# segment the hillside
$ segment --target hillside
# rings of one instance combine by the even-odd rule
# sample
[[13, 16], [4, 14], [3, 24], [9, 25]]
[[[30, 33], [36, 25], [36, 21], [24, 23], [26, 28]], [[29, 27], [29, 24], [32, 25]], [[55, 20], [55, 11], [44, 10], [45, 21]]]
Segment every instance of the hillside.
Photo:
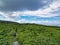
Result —
[[52, 26], [39, 25], [35, 24], [21, 24], [14, 22], [12, 22], [0, 21], [0, 45], [13, 45], [13, 42], [17, 41], [21, 44], [19, 45], [60, 45], [60, 27]]

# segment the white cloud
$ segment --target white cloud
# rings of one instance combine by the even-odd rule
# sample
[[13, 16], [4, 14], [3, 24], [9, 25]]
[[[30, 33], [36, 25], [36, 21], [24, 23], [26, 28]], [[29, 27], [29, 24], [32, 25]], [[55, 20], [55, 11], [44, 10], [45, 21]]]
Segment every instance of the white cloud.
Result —
[[59, 16], [58, 13], [54, 13], [56, 14], [50, 12], [54, 12], [53, 11], [58, 9], [59, 11], [60, 4], [60, 0], [56, 0], [58, 1], [54, 1], [53, 3], [49, 4], [49, 6], [44, 9], [40, 9], [35, 11], [31, 11], [27, 10], [23, 11], [12, 12], [6, 13], [7, 16], [11, 18], [11, 17], [15, 17], [21, 15], [29, 15], [33, 16], [46, 17], [50, 17]]
[[53, 21], [49, 20], [32, 20], [30, 21], [25, 19], [21, 19], [15, 22], [22, 23], [31, 23], [40, 24], [49, 25], [54, 26], [52, 25], [59, 26], [60, 26], [60, 21], [53, 20], [55, 21], [51, 20]]
[[[43, 9], [39, 9], [35, 11], [31, 11], [27, 10], [23, 11], [11, 12], [0, 12], [0, 14], [2, 14], [7, 17], [10, 18], [16, 17], [20, 15], [26, 15], [30, 16], [28, 15], [33, 16], [46, 17], [50, 17], [59, 16], [59, 14], [57, 13], [50, 13], [55, 11], [53, 10], [60, 10], [59, 8], [60, 6], [60, 0], [55, 0], [55, 1], [48, 5], [49, 6]], [[44, 2], [45, 2], [45, 1], [44, 0]]]
[[4, 16], [6, 18], [2, 18], [1, 16], [0, 20], [3, 20], [11, 21], [15, 20], [9, 17], [8, 16], [6, 13], [0, 12], [0, 14]]
[[59, 7], [60, 7], [60, 0], [56, 0], [58, 1], [52, 3], [50, 6], [51, 9], [55, 9]]
[[60, 0], [56, 1], [51, 4], [50, 5], [48, 8], [36, 10], [37, 11], [27, 11], [23, 12], [23, 16], [24, 14], [27, 15], [31, 15], [43, 17], [51, 17], [58, 16], [58, 14], [56, 14], [50, 13], [53, 11], [57, 9], [59, 9], [60, 5]]

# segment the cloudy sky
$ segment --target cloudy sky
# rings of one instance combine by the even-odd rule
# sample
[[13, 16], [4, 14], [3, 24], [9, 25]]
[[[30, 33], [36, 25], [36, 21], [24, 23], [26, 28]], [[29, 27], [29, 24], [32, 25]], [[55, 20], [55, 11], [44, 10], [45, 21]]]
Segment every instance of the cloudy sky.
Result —
[[40, 24], [53, 25], [60, 26], [60, 0], [0, 0], [0, 20], [14, 21], [20, 23], [33, 23]]

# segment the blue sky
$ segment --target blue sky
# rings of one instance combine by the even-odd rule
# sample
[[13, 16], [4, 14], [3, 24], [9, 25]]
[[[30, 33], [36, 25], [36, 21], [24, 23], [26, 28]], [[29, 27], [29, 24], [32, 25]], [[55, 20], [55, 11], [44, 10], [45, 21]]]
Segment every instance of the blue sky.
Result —
[[53, 25], [60, 26], [60, 0], [0, 0], [0, 20], [15, 21], [13, 22], [24, 23], [33, 23], [40, 24], [49, 25]]

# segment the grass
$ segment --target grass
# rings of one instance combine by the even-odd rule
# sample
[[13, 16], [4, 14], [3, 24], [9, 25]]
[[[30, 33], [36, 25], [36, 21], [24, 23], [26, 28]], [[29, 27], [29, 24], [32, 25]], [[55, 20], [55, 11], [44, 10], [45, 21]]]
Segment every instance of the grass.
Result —
[[54, 26], [47, 26], [43, 25], [31, 24], [21, 24], [13, 22], [0, 21], [0, 45], [13, 45], [13, 42], [17, 41], [22, 45], [60, 45], [60, 27]]

